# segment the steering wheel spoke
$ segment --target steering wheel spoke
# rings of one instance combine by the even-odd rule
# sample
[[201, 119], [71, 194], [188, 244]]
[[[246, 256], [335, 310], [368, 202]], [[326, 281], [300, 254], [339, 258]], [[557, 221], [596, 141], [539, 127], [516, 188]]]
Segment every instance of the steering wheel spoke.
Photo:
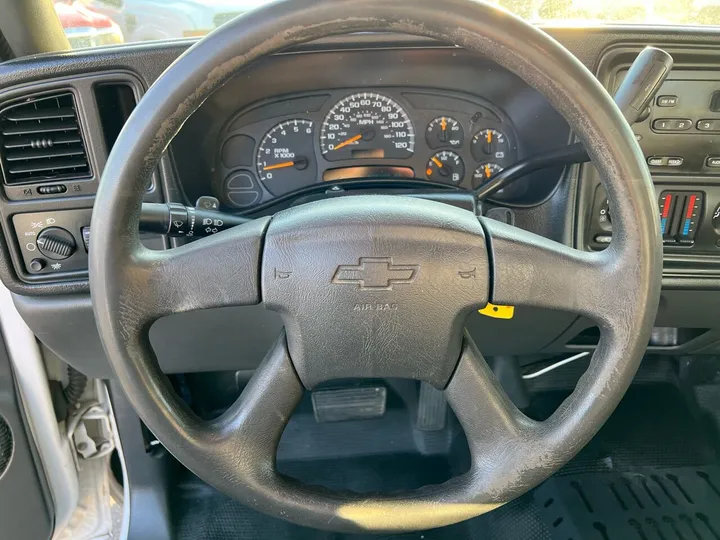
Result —
[[288, 420], [301, 399], [305, 390], [294, 370], [287, 349], [286, 338], [283, 331], [237, 400], [219, 417], [210, 421], [195, 420], [188, 431], [180, 435], [186, 444], [197, 446], [199, 460], [185, 463], [190, 469], [199, 473], [207, 466], [207, 457], [211, 455], [215, 459], [221, 459], [225, 456], [232, 456], [232, 462], [223, 473], [228, 480], [236, 484], [239, 489], [263, 489], [278, 481], [275, 466], [277, 447]]
[[263, 238], [270, 218], [262, 218], [203, 239], [166, 251], [151, 251], [139, 245], [130, 259], [132, 263], [121, 269], [123, 288], [123, 305], [132, 315], [145, 324], [169, 314], [218, 307], [256, 304], [260, 302], [259, 270]]
[[613, 278], [616, 274], [613, 262], [614, 251], [612, 247], [601, 253], [580, 251], [516, 227], [492, 220], [485, 220], [484, 224], [489, 240], [492, 264], [492, 289], [491, 302], [500, 305], [523, 305], [562, 310], [584, 315], [601, 324], [609, 324], [613, 321], [612, 312], [613, 306], [608, 304], [608, 292], [613, 289]]
[[518, 445], [533, 437], [540, 424], [525, 416], [513, 403], [502, 388], [482, 355], [468, 335], [466, 335], [462, 355], [454, 375], [446, 389], [446, 395], [449, 403], [465, 430], [473, 459], [474, 472], [479, 475], [498, 468], [498, 462], [508, 455], [515, 454]]

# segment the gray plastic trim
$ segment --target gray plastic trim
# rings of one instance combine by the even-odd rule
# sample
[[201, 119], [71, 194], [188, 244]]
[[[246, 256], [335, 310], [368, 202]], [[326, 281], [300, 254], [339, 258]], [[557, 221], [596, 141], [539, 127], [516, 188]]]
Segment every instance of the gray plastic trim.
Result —
[[68, 441], [59, 431], [50, 395], [47, 377], [40, 350], [35, 337], [16, 309], [8, 289], [0, 282], [0, 324], [17, 383], [19, 396], [32, 435], [40, 457], [54, 506], [55, 530], [60, 531], [66, 524], [78, 502], [79, 491], [76, 471]]
[[113, 434], [115, 447], [121, 466], [123, 482], [123, 505], [122, 520], [120, 534], [120, 540], [127, 540], [129, 536], [130, 510], [130, 481], [127, 472], [125, 457], [121, 439], [118, 428], [114, 410], [108, 387], [105, 381], [96, 381], [96, 392], [100, 396], [103, 403], [107, 408], [109, 412], [109, 419]]

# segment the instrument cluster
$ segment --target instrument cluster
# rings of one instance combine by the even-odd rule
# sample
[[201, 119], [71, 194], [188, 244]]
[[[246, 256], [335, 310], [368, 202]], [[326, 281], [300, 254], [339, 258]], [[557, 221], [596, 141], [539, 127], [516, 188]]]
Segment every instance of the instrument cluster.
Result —
[[469, 189], [478, 187], [518, 159], [518, 140], [512, 122], [502, 110], [482, 98], [444, 91], [395, 88], [371, 90], [343, 90], [281, 97], [257, 104], [237, 113], [227, 124], [221, 135], [214, 190], [226, 206], [238, 209], [246, 209], [317, 183], [364, 179], [383, 180], [391, 187], [393, 180], [423, 180]]

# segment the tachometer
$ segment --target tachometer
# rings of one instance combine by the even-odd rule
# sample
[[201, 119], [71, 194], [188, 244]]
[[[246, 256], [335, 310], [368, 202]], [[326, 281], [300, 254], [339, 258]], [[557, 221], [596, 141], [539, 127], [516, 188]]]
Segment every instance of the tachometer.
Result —
[[415, 135], [413, 126], [406, 112], [397, 102], [386, 96], [371, 92], [361, 92], [346, 97], [333, 106], [327, 115], [321, 127], [320, 139], [322, 155], [329, 161], [368, 158], [407, 158], [413, 155], [415, 144]]
[[281, 123], [273, 127], [263, 138], [260, 144], [257, 155], [257, 165], [259, 178], [269, 192], [276, 196], [290, 192], [316, 181], [316, 163], [314, 158], [313, 139], [313, 121], [299, 119], [293, 119]]

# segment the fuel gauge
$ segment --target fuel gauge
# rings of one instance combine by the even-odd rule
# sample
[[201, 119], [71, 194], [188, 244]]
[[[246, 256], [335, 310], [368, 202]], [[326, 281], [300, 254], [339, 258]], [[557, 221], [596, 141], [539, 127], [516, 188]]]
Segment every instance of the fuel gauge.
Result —
[[454, 152], [450, 151], [441, 151], [432, 156], [427, 164], [426, 171], [427, 178], [434, 181], [455, 184], [459, 184], [464, 179], [465, 173], [465, 167], [462, 158]]
[[462, 127], [456, 119], [448, 116], [443, 116], [433, 119], [428, 125], [426, 131], [426, 141], [431, 148], [437, 148], [450, 146], [453, 147], [459, 147], [463, 145], [464, 136]]

